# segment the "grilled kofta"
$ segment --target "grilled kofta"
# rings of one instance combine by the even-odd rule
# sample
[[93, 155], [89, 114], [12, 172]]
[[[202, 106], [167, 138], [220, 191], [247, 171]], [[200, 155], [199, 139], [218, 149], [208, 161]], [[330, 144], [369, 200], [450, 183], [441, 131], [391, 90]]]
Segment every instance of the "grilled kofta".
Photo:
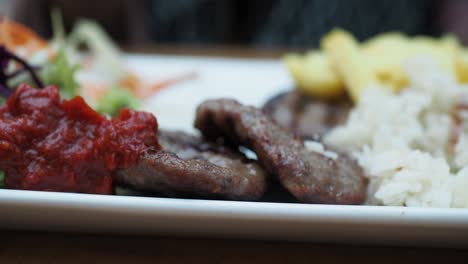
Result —
[[282, 93], [270, 99], [263, 107], [264, 112], [280, 125], [301, 137], [305, 139], [319, 139], [332, 128], [345, 122], [349, 112], [352, 107], [352, 103], [349, 97], [345, 96], [332, 100], [328, 100], [317, 98], [313, 98], [302, 95], [298, 90]]
[[205, 137], [213, 139], [223, 138], [232, 145], [242, 145], [251, 149], [256, 153], [259, 162], [271, 175], [276, 175], [283, 186], [300, 201], [310, 203], [345, 204], [359, 204], [364, 202], [366, 194], [367, 180], [358, 164], [350, 157], [343, 153], [330, 152], [336, 156], [326, 154], [306, 148], [304, 142], [277, 124], [260, 110], [250, 106], [245, 106], [232, 99], [205, 100], [197, 109], [195, 125]]
[[173, 197], [187, 196], [194, 197], [206, 197], [239, 200], [256, 200], [262, 197], [267, 185], [266, 172], [252, 160], [247, 160], [240, 152], [227, 148], [221, 144], [205, 141], [199, 137], [181, 132], [158, 131], [158, 138], [163, 150], [149, 150], [142, 156], [137, 164], [124, 170], [119, 170], [114, 176], [117, 182], [137, 190], [153, 192]]

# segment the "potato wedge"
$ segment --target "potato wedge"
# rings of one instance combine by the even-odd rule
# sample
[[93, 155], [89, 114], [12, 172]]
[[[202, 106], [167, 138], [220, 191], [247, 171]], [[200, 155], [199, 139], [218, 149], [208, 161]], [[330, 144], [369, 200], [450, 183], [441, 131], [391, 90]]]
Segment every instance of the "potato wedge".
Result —
[[343, 30], [335, 29], [322, 39], [322, 50], [309, 52], [305, 55], [291, 54], [287, 55], [284, 60], [295, 80], [298, 88], [304, 94], [328, 98], [338, 96], [346, 90], [356, 102], [363, 89], [368, 86], [375, 84], [379, 84], [396, 92], [407, 86], [409, 81], [402, 65], [407, 61], [416, 57], [425, 56], [430, 56], [441, 69], [457, 78], [460, 82], [468, 83], [468, 50], [464, 50], [456, 37], [452, 35], [446, 35], [441, 38], [435, 38], [424, 36], [410, 37], [398, 32], [392, 32], [380, 34], [360, 44], [351, 34]]
[[336, 72], [332, 68], [329, 60], [326, 55], [318, 51], [312, 51], [304, 55], [294, 54], [289, 54], [284, 57], [284, 61], [296, 82], [297, 88], [304, 94], [312, 96], [318, 96], [324, 98], [329, 98], [338, 96], [345, 92], [343, 83]]
[[379, 83], [374, 72], [372, 70], [368, 61], [361, 51], [358, 43], [354, 37], [346, 31], [335, 29], [324, 37], [321, 44], [325, 52], [331, 60], [332, 66], [336, 68], [339, 75], [343, 80], [345, 84], [345, 87], [355, 102], [358, 101], [361, 93], [368, 86], [377, 84]]
[[457, 80], [462, 83], [468, 83], [468, 50], [464, 49], [460, 50], [456, 59], [456, 68]]

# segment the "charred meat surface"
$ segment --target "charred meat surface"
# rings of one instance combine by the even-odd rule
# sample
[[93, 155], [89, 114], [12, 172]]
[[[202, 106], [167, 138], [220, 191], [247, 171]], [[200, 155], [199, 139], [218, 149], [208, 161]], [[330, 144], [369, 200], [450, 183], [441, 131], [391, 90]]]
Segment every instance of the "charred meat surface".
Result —
[[268, 172], [277, 176], [284, 187], [300, 201], [310, 203], [347, 204], [359, 204], [364, 202], [366, 194], [367, 180], [364, 176], [362, 170], [355, 161], [345, 154], [341, 153], [333, 158], [305, 148], [304, 142], [285, 129], [279, 126], [260, 110], [254, 107], [242, 105], [234, 100], [224, 99], [206, 101], [198, 107], [196, 116], [195, 125], [207, 138], [216, 139], [221, 137], [233, 145], [243, 145], [252, 149], [257, 155], [259, 161]]
[[333, 101], [305, 96], [296, 90], [282, 93], [270, 99], [263, 107], [264, 112], [280, 125], [301, 137], [305, 139], [315, 139], [319, 138], [334, 127], [345, 122], [349, 112], [352, 107], [352, 102], [348, 97], [344, 96]]
[[254, 161], [248, 160], [240, 153], [227, 148], [220, 144], [205, 141], [198, 137], [181, 132], [175, 132], [159, 131], [158, 138], [163, 150], [148, 151], [136, 165], [124, 170], [118, 171], [114, 177], [121, 184], [126, 185], [138, 190], [154, 192], [174, 197], [183, 196], [207, 197], [237, 200], [258, 200], [264, 194], [267, 184], [267, 176], [263, 169], [257, 165]]

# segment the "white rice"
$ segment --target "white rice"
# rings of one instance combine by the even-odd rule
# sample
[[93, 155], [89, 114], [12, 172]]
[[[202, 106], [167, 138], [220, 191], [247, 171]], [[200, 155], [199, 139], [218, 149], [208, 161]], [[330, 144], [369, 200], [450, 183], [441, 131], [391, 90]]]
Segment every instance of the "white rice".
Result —
[[328, 150], [325, 149], [324, 145], [319, 142], [310, 140], [306, 140], [305, 142], [304, 140], [304, 146], [309, 150], [323, 155], [334, 160], [336, 160], [338, 157], [338, 153]]
[[[449, 145], [449, 136], [451, 132], [452, 117], [450, 113], [461, 98], [468, 97], [468, 87], [457, 83], [454, 77], [440, 70], [427, 58], [419, 58], [406, 64], [405, 68], [410, 80], [410, 86], [397, 95], [382, 87], [370, 87], [365, 90], [359, 103], [352, 111], [346, 124], [333, 130], [325, 139], [326, 142], [352, 152], [370, 179], [368, 203], [399, 206], [448, 207], [468, 207], [468, 122], [463, 122], [459, 140], [451, 152]], [[463, 114], [462, 119], [468, 121], [468, 114]]]

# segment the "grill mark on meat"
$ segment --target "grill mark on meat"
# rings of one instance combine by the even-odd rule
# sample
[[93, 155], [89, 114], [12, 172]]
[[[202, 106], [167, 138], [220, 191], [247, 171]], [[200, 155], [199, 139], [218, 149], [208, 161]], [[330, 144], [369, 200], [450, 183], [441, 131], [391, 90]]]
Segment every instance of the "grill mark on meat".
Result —
[[189, 196], [238, 200], [257, 200], [262, 197], [266, 189], [267, 183], [266, 173], [254, 161], [248, 160], [241, 154], [217, 143], [207, 142], [200, 138], [181, 132], [175, 132], [159, 131], [158, 138], [163, 150], [149, 151], [144, 155], [136, 165], [127, 169], [118, 171], [114, 177], [120, 183], [138, 190], [154, 192], [172, 197]]
[[280, 125], [301, 137], [305, 139], [319, 139], [332, 128], [340, 124], [344, 123], [352, 106], [351, 100], [348, 97], [344, 96], [334, 100], [325, 100], [303, 95], [299, 92], [295, 90], [288, 92], [281, 93], [268, 100], [263, 107], [264, 112], [268, 115]]
[[359, 204], [364, 202], [366, 194], [367, 181], [362, 170], [354, 160], [344, 153], [340, 153], [336, 160], [306, 149], [302, 140], [300, 140], [291, 133], [278, 125], [268, 117], [260, 110], [253, 107], [242, 105], [235, 100], [225, 99], [207, 101], [198, 106], [195, 125], [207, 138], [215, 139], [222, 137], [234, 145], [243, 145], [250, 148], [257, 154], [260, 164], [270, 173], [277, 176], [282, 185], [300, 201], [310, 203], [347, 204]]

